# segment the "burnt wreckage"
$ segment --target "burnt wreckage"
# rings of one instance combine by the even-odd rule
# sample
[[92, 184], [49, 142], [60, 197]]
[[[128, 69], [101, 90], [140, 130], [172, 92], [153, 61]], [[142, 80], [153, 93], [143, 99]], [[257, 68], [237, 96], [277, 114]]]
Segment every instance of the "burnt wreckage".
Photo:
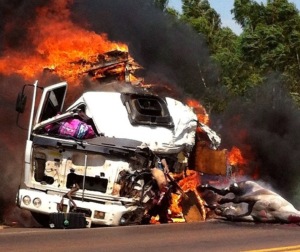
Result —
[[[109, 226], [149, 223], [151, 217], [158, 215], [162, 223], [169, 222], [168, 211], [171, 193], [185, 194], [168, 172], [181, 173], [188, 162], [183, 160], [182, 156], [188, 157], [192, 150], [196, 155], [211, 157], [214, 150], [217, 154], [219, 173], [226, 173], [226, 160], [224, 151], [218, 152], [219, 137], [208, 127], [198, 122], [197, 116], [190, 107], [171, 97], [161, 97], [147, 91], [129, 92], [93, 91], [85, 92], [67, 109], [63, 110], [68, 83], [62, 82], [44, 88], [35, 112], [35, 103], [38, 86], [36, 81], [33, 86], [34, 88], [25, 155], [24, 185], [19, 189], [17, 197], [17, 206], [30, 211], [37, 221], [44, 225], [54, 228], [89, 227], [93, 224]], [[116, 81], [132, 82], [132, 72], [136, 65], [129, 60], [127, 55], [120, 52], [115, 52], [101, 56], [96, 63], [81, 62], [85, 67], [83, 73], [97, 79], [114, 77]], [[23, 113], [26, 100], [24, 89], [18, 96], [16, 111]], [[199, 127], [209, 143], [210, 147], [204, 147], [200, 140], [196, 140], [196, 132]], [[200, 171], [211, 165], [194, 161], [195, 169]], [[195, 151], [197, 144], [199, 148]]]

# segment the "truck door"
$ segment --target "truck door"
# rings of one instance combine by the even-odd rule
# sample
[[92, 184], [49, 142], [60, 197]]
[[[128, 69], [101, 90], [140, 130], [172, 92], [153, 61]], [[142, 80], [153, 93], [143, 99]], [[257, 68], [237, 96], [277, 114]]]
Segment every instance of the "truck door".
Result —
[[62, 82], [51, 86], [44, 88], [38, 108], [35, 121], [35, 124], [40, 123], [40, 122], [55, 116], [56, 115], [60, 112], [61, 112], [64, 104], [67, 88], [67, 84], [66, 82]]

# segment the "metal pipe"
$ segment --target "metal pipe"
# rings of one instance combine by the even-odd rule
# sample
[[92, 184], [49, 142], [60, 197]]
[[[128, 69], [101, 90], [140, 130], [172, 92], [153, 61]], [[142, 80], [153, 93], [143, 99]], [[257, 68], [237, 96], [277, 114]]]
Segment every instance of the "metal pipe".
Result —
[[87, 155], [85, 152], [85, 171], [83, 181], [83, 185], [82, 198], [82, 202], [84, 198], [85, 184], [86, 177], [87, 165]]

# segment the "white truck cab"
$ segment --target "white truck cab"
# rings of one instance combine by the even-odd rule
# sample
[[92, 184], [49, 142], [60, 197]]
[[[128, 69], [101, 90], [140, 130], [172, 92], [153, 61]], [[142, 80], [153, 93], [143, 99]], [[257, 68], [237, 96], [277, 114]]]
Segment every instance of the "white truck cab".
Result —
[[[91, 91], [85, 93], [67, 109], [63, 110], [68, 84], [63, 82], [44, 88], [36, 112], [35, 105], [37, 82], [33, 85], [35, 91], [33, 95], [25, 154], [24, 186], [18, 191], [17, 202], [19, 207], [29, 210], [42, 225], [49, 225], [49, 216], [54, 213], [66, 213], [73, 212], [84, 213], [87, 221], [87, 226], [96, 225], [113, 226], [121, 225], [140, 224], [145, 213], [151, 206], [155, 191], [151, 169], [158, 166], [161, 156], [165, 158], [171, 168], [176, 166], [178, 154], [184, 150], [191, 150], [195, 144], [195, 137], [197, 125], [197, 117], [191, 108], [181, 102], [170, 97], [161, 97], [145, 92], [133, 92], [129, 93], [98, 91]], [[21, 92], [17, 105], [17, 112], [23, 112], [26, 98]], [[76, 182], [78, 188], [70, 197], [66, 197]]]

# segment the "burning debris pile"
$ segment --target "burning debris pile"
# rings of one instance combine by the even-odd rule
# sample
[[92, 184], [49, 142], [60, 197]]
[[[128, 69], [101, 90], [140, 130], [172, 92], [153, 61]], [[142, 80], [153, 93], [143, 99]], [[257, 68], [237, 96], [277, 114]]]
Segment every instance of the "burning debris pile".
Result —
[[[115, 63], [112, 60], [117, 59], [120, 68], [125, 66], [121, 64], [120, 58], [128, 63], [128, 47], [123, 43], [113, 42], [109, 41], [106, 34], [98, 34], [80, 27], [72, 22], [70, 17], [71, 13], [68, 7], [69, 1], [62, 1], [56, 0], [40, 6], [35, 9], [36, 13], [34, 22], [24, 29], [27, 33], [26, 44], [31, 43], [26, 50], [12, 50], [12, 48], [7, 48], [0, 61], [0, 72], [5, 75], [10, 76], [12, 73], [21, 75], [25, 80], [30, 81], [42, 73], [43, 69], [47, 69], [55, 72], [57, 76], [74, 84], [79, 83], [78, 78], [80, 74], [92, 71], [99, 76], [105, 72], [109, 72], [110, 65]], [[111, 57], [110, 64], [107, 65], [105, 70], [102, 68], [103, 73], [97, 73], [97, 63], [101, 65], [101, 62], [107, 62], [107, 57]], [[114, 65], [115, 72], [118, 68]], [[113, 53], [113, 51], [119, 51], [119, 53]]]
[[[135, 62], [132, 57], [130, 57], [127, 51], [115, 50], [96, 55], [90, 59], [94, 61], [89, 61], [82, 59], [75, 62], [69, 62], [68, 66], [63, 66], [64, 70], [72, 74], [75, 79], [83, 78], [85, 75], [90, 77], [94, 81], [101, 83], [107, 83], [111, 81], [116, 81], [130, 83], [134, 85], [138, 85], [142, 83], [142, 79], [134, 76], [134, 72], [138, 69], [141, 69], [141, 66]], [[63, 71], [60, 69], [63, 68], [59, 65], [54, 68], [46, 68], [44, 69], [58, 74]], [[62, 77], [67, 78], [67, 75]]]

